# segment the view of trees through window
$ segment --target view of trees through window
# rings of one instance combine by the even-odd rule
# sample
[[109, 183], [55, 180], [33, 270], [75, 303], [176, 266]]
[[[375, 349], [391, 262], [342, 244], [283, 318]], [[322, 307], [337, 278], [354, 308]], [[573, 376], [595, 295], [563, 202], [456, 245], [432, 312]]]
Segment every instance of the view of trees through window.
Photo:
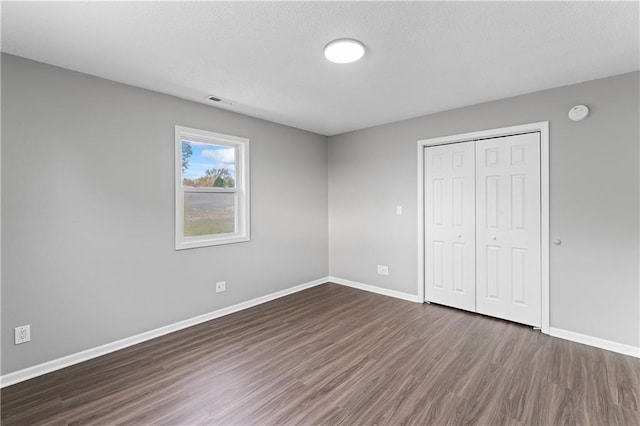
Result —
[[189, 141], [182, 141], [182, 174], [183, 186], [190, 187], [208, 187], [231, 188], [235, 188], [235, 148], [227, 146], [198, 143]]
[[189, 192], [189, 188], [205, 188], [236, 189], [236, 151], [235, 147], [182, 140], [182, 184], [185, 192], [184, 207], [184, 236], [199, 236], [235, 232], [235, 196], [234, 191]]

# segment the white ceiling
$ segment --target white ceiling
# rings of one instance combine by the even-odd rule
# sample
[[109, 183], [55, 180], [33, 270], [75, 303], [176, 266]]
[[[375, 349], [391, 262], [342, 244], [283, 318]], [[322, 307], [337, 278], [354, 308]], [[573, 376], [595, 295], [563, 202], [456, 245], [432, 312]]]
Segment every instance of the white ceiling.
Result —
[[[204, 103], [206, 94], [215, 94], [232, 102], [230, 110], [327, 135], [332, 135], [393, 121], [639, 69], [639, 3], [610, 2], [373, 2], [145, 2], [133, 3], [111, 2], [3, 2], [2, 7], [2, 51], [12, 54]], [[339, 65], [326, 62], [321, 49], [332, 39], [345, 37], [359, 39], [368, 47], [366, 57], [355, 64]]]

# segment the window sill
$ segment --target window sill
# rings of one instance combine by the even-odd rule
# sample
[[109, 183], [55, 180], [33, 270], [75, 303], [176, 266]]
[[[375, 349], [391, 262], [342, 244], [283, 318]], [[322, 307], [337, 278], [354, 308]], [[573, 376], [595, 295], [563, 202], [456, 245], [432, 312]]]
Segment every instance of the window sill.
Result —
[[250, 235], [231, 235], [227, 237], [205, 238], [186, 238], [176, 243], [176, 250], [180, 250], [204, 247], [213, 246], [223, 245], [250, 241]]

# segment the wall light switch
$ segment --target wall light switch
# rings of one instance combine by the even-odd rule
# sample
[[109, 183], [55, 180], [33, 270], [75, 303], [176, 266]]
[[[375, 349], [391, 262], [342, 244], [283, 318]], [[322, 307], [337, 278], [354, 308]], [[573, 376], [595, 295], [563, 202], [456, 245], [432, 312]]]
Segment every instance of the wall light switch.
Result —
[[400, 205], [396, 206], [396, 214], [398, 215], [402, 215], [403, 209], [404, 208]]

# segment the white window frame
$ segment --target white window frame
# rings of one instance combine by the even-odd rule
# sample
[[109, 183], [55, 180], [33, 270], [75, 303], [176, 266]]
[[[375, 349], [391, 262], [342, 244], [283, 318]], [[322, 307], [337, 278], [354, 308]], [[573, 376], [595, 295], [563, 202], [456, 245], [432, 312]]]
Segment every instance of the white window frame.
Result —
[[[175, 245], [176, 250], [195, 248], [250, 241], [250, 190], [249, 167], [249, 139], [241, 137], [223, 134], [181, 126], [175, 126]], [[235, 161], [236, 165], [235, 188], [185, 188], [182, 184], [182, 143], [183, 139], [201, 143], [234, 147], [236, 151]], [[234, 202], [235, 206], [235, 232], [229, 233], [188, 237], [184, 237], [184, 194], [189, 192], [220, 193], [231, 193], [235, 194]]]

